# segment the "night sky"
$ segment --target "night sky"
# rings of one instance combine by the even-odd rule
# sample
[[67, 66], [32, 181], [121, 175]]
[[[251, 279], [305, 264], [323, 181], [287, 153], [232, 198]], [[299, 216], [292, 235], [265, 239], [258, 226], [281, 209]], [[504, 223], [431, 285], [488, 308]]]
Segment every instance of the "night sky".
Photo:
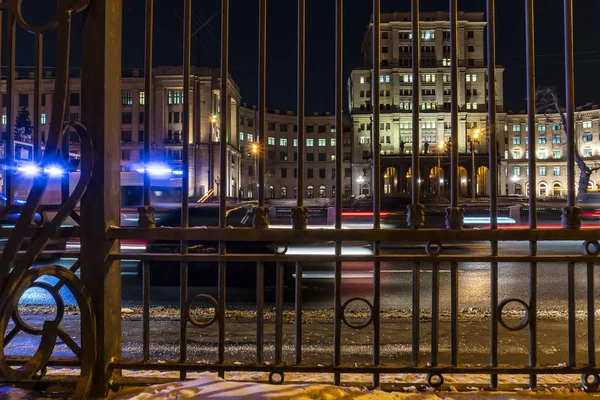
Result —
[[[270, 0], [268, 8], [268, 75], [267, 98], [268, 108], [296, 109], [297, 0]], [[334, 111], [335, 0], [307, 0], [307, 112]], [[507, 108], [516, 111], [525, 109], [525, 82], [524, 1], [512, 0], [497, 0], [497, 62], [505, 67], [505, 103]], [[257, 104], [257, 72], [258, 0], [230, 0], [230, 72], [241, 89], [243, 100], [249, 104]], [[576, 0], [575, 8], [576, 94], [578, 104], [600, 103], [600, 31], [598, 20], [600, 13], [600, 0]], [[537, 86], [556, 86], [562, 94], [564, 90], [563, 31], [562, 0], [536, 0], [536, 44]], [[155, 0], [155, 65], [180, 65], [182, 61], [183, 0]], [[192, 41], [193, 64], [218, 67], [220, 62], [220, 0], [195, 0], [193, 4], [194, 16], [194, 31], [204, 24]], [[345, 0], [344, 72], [347, 78], [353, 67], [362, 66], [361, 44], [372, 10], [372, 2], [368, 0]], [[123, 69], [142, 68], [144, 49], [144, 0], [123, 0], [124, 15], [123, 34]], [[46, 21], [55, 8], [54, 0], [25, 0], [24, 5], [25, 16], [32, 22]], [[17, 65], [32, 65], [33, 55], [32, 35], [20, 29], [18, 34]], [[411, 3], [407, 0], [381, 0], [382, 12], [409, 11]], [[72, 66], [79, 66], [80, 43], [78, 39], [81, 16], [76, 16], [74, 20]], [[448, 10], [448, 0], [421, 0], [421, 11]], [[485, 0], [461, 0], [458, 9], [468, 11], [485, 11]], [[45, 44], [44, 64], [48, 66], [54, 65], [54, 35], [48, 35]]]

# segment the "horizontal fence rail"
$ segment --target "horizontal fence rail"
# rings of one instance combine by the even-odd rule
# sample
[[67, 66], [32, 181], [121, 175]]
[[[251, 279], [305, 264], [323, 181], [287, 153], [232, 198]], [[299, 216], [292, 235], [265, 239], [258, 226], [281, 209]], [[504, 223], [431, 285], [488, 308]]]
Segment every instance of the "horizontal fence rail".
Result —
[[[199, 108], [192, 69], [193, 1], [183, 0], [183, 67], [174, 84], [182, 93], [181, 217], [176, 227], [160, 227], [151, 197], [152, 139], [156, 130], [154, 118], [144, 118], [142, 163], [143, 193], [137, 227], [118, 227], [118, 171], [113, 171], [120, 140], [108, 135], [118, 133], [120, 64], [105, 55], [84, 53], [82, 72], [82, 124], [65, 121], [69, 88], [71, 15], [86, 10], [85, 45], [116, 49], [108, 44], [114, 36], [106, 20], [119, 21], [112, 31], [121, 31], [122, 8], [116, 0], [60, 2], [56, 16], [46, 27], [32, 27], [22, 19], [19, 0], [8, 0], [0, 5], [0, 14], [7, 14], [6, 138], [4, 142], [4, 179], [6, 202], [0, 216], [19, 212], [14, 227], [0, 227], [0, 237], [8, 238], [0, 256], [0, 328], [5, 330], [0, 363], [0, 376], [11, 382], [30, 382], [44, 377], [47, 367], [78, 367], [82, 371], [75, 398], [83, 398], [122, 385], [121, 370], [175, 371], [182, 381], [193, 372], [213, 371], [226, 378], [228, 373], [265, 372], [270, 383], [287, 383], [285, 373], [330, 374], [335, 385], [344, 383], [343, 374], [369, 374], [372, 388], [381, 386], [385, 374], [419, 374], [423, 384], [444, 389], [444, 374], [486, 375], [491, 389], [498, 388], [503, 374], [527, 375], [529, 387], [536, 388], [540, 374], [580, 374], [583, 388], [595, 391], [600, 384], [600, 370], [596, 365], [595, 332], [595, 269], [600, 253], [600, 229], [581, 229], [581, 209], [576, 205], [575, 168], [577, 151], [573, 140], [567, 140], [568, 197], [561, 216], [562, 229], [538, 227], [537, 211], [529, 213], [528, 229], [499, 229], [498, 185], [489, 181], [489, 205], [481, 206], [490, 216], [485, 229], [465, 229], [464, 210], [459, 203], [460, 180], [459, 141], [460, 38], [458, 0], [449, 0], [447, 18], [450, 82], [449, 207], [445, 209], [444, 229], [426, 229], [427, 211], [421, 191], [423, 179], [421, 144], [422, 65], [421, 7], [431, 5], [429, 1], [411, 0], [411, 66], [403, 69], [412, 76], [412, 138], [410, 203], [406, 209], [406, 229], [382, 228], [384, 181], [381, 140], [381, 75], [388, 67], [382, 63], [382, 17], [380, 0], [373, 0], [365, 46], [369, 49], [371, 103], [370, 171], [362, 173], [372, 181], [372, 218], [367, 229], [348, 229], [343, 220], [344, 122], [344, 0], [335, 0], [335, 153], [334, 220], [329, 230], [308, 227], [309, 212], [303, 188], [311, 177], [306, 176], [306, 48], [307, 0], [297, 1], [297, 132], [298, 150], [295, 205], [290, 210], [292, 229], [276, 229], [270, 224], [266, 177], [269, 151], [267, 133], [267, 41], [269, 0], [257, 1], [258, 106], [256, 110], [257, 139], [251, 151], [257, 178], [258, 204], [251, 204], [252, 228], [228, 228], [228, 191], [234, 154], [242, 152], [231, 135], [238, 133], [231, 119], [239, 117], [237, 88], [229, 74], [230, 34], [236, 27], [230, 23], [230, 0], [220, 1], [221, 53], [218, 83], [211, 87], [209, 143], [197, 143], [193, 128], [201, 122], [191, 105]], [[35, 33], [33, 164], [40, 169], [25, 204], [16, 204], [13, 188], [18, 170], [14, 156], [15, 51], [17, 26]], [[561, 290], [566, 302], [566, 333], [562, 341], [567, 358], [559, 365], [540, 364], [539, 283], [541, 264], [556, 265], [567, 277]], [[490, 295], [486, 327], [485, 361], [480, 365], [464, 362], [471, 342], [460, 321], [466, 303], [459, 273], [477, 264]], [[314, 362], [309, 358], [311, 333], [304, 291], [304, 272], [315, 263], [331, 265], [331, 315], [324, 333], [327, 361]], [[174, 275], [178, 278], [176, 358], [165, 360], [155, 359], [152, 280]], [[497, 114], [495, 0], [486, 0], [487, 155], [490, 177], [498, 176], [498, 141], [502, 135]], [[120, 261], [138, 260], [141, 290], [139, 358], [126, 353], [122, 341]], [[56, 216], [36, 226], [31, 222], [44, 208], [41, 200], [49, 184], [49, 167], [68, 158], [70, 129], [80, 137], [80, 181], [70, 194], [68, 172], [61, 182], [61, 204], [51, 207]], [[251, 308], [250, 356], [229, 339], [240, 324], [231, 314], [229, 283], [241, 263], [255, 281], [256, 298]], [[198, 167], [194, 155], [202, 144], [207, 144], [209, 194], [218, 204], [218, 227], [195, 227], [190, 218], [191, 171]], [[55, 29], [58, 39], [53, 116], [43, 154], [40, 132], [43, 35]], [[526, 30], [528, 143], [536, 143], [534, 0], [524, 0]], [[401, 317], [391, 319], [382, 308], [384, 263], [397, 266], [411, 278], [402, 290], [410, 300]], [[144, 115], [160, 112], [154, 90], [154, 0], [145, 0]], [[46, 291], [56, 303], [56, 319], [33, 329], [19, 313], [18, 301], [30, 287]], [[573, 0], [564, 0], [567, 138], [574, 138]], [[518, 331], [527, 332], [527, 365], [503, 364], [503, 336]], [[501, 298], [501, 275], [506, 270], [522, 275], [527, 284], [526, 298]], [[75, 297], [80, 324], [74, 340], [61, 326], [66, 309], [61, 288], [66, 287]], [[366, 296], [346, 296], [343, 278], [359, 264], [370, 281]], [[41, 337], [35, 357], [8, 354], [6, 350], [20, 332]], [[540, 254], [538, 242], [582, 242], [580, 254]], [[216, 276], [213, 291], [192, 296], [190, 277], [203, 267], [206, 278]], [[367, 330], [368, 361], [356, 361], [349, 336]], [[81, 237], [81, 252], [46, 249], [53, 239]], [[290, 247], [311, 244], [332, 244], [331, 254], [289, 254]], [[384, 349], [390, 338], [389, 324], [406, 329], [410, 337], [390, 351]], [[486, 254], [453, 254], [446, 249], [455, 244], [486, 244]], [[75, 256], [73, 267], [40, 266], [40, 256]], [[527, 254], [500, 254], [503, 242], [527, 244]], [[146, 251], [128, 252], [119, 247], [132, 240], [144, 242]], [[53, 356], [59, 339], [75, 356]], [[175, 243], [172, 252], [152, 252], [152, 245]], [[344, 246], [358, 243], [366, 253], [345, 254]], [[529, 170], [536, 171], [536, 148], [529, 146]], [[585, 307], [577, 310], [577, 291], [585, 286]], [[528, 199], [528, 210], [539, 210], [534, 190]], [[509, 308], [518, 307], [521, 318], [507, 318]], [[208, 319], [200, 319], [194, 312], [199, 309], [209, 312]], [[286, 295], [291, 292], [294, 300], [288, 310]], [[94, 86], [92, 72], [98, 72], [100, 82]], [[51, 283], [36, 281], [46, 275], [53, 278]], [[92, 42], [94, 27], [102, 41]], [[406, 252], [393, 247], [399, 244], [409, 246]], [[250, 254], [248, 248], [260, 248], [264, 251]], [[584, 283], [575, 280], [584, 269]], [[585, 357], [578, 355], [585, 341]], [[68, 217], [75, 226], [64, 226]], [[474, 140], [470, 139], [472, 164]], [[242, 243], [245, 251], [233, 250]], [[536, 187], [533, 173], [530, 187]], [[266, 295], [274, 298], [272, 307]]]

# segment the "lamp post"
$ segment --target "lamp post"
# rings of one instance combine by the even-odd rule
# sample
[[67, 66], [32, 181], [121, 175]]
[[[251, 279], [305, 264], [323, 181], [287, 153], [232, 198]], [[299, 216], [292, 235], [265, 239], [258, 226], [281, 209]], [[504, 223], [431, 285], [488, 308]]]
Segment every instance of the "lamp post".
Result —
[[476, 189], [476, 179], [475, 162], [474, 147], [474, 143], [478, 138], [480, 133], [480, 129], [476, 129], [471, 137], [470, 142], [471, 155], [472, 167], [472, 201], [475, 201]]
[[[251, 152], [253, 156], [254, 160], [254, 173], [256, 185], [255, 190], [258, 190], [258, 182], [257, 177], [258, 179], [257, 162], [257, 158], [259, 150], [259, 147], [257, 143], [252, 143], [251, 148]], [[254, 191], [253, 189], [253, 200], [254, 198]]]
[[445, 147], [445, 142], [441, 142], [438, 147], [438, 152], [437, 162], [438, 160], [437, 167], [437, 175], [436, 173], [437, 179], [437, 196], [440, 197], [441, 193], [441, 153], [444, 151]]
[[359, 196], [361, 195], [362, 185], [363, 181], [364, 183], [364, 178], [361, 176], [359, 176], [359, 178], [357, 180], [359, 192], [358, 195]]

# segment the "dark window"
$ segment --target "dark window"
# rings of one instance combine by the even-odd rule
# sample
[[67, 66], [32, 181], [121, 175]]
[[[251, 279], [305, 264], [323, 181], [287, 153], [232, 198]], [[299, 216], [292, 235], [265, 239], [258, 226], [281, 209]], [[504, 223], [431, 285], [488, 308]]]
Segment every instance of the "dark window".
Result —
[[41, 105], [42, 107], [46, 106], [46, 95], [44, 92], [41, 96]]
[[132, 122], [132, 113], [130, 112], [123, 112], [122, 115], [122, 124], [131, 124]]
[[271, 150], [269, 150], [268, 153], [268, 160], [275, 160], [275, 151]]
[[269, 122], [268, 125], [268, 130], [273, 131], [275, 130], [275, 123]]
[[309, 161], [314, 161], [314, 153], [306, 153], [306, 160]]
[[294, 178], [297, 178], [297, 168], [294, 168]]
[[352, 176], [351, 168], [345, 168], [344, 171], [344, 177], [347, 178], [351, 178]]
[[382, 53], [386, 54], [387, 52], [388, 54], [388, 47], [382, 47]]
[[69, 118], [70, 121], [73, 122], [79, 122], [80, 117], [79, 114], [80, 113], [70, 113]]
[[172, 121], [172, 114], [170, 111], [168, 114], [168, 123], [171, 123]]
[[468, 52], [474, 52], [475, 50], [474, 51], [474, 46], [468, 46]]
[[336, 174], [335, 173], [335, 169], [332, 169], [332, 174], [331, 175], [332, 179], [335, 179]]
[[297, 131], [297, 125], [294, 125], [293, 128], [293, 132], [296, 133]]
[[70, 106], [79, 106], [80, 104], [80, 97], [79, 93], [70, 93], [70, 101], [69, 99]]
[[306, 133], [314, 133], [314, 126], [310, 125], [307, 125], [306, 128]]
[[144, 142], [144, 131], [138, 131], [138, 142]]
[[318, 161], [326, 161], [326, 153], [319, 153], [318, 156]]
[[253, 176], [254, 174], [253, 166], [248, 166], [248, 176]]
[[28, 107], [28, 101], [29, 97], [28, 94], [19, 94], [19, 106], [26, 107]]
[[367, 150], [363, 150], [362, 154], [362, 158], [365, 159], [369, 159], [370, 157], [370, 152]]
[[77, 132], [74, 131], [70, 131], [69, 133], [69, 137], [70, 143], [78, 143], [80, 142], [80, 138]]
[[473, 39], [474, 37], [474, 31], [469, 31], [467, 32], [467, 36], [469, 39]]
[[313, 177], [313, 169], [307, 169], [307, 178], [312, 179]]
[[247, 126], [249, 127], [253, 127], [254, 125], [254, 121], [253, 119], [249, 119], [247, 122]]
[[139, 114], [139, 123], [142, 124], [144, 123], [144, 114], [145, 113], [141, 112]]
[[294, 152], [294, 161], [297, 161], [298, 155], [298, 153], [296, 152]]
[[132, 141], [132, 132], [130, 131], [122, 131], [121, 134], [121, 141], [124, 143], [128, 143]]
[[318, 128], [318, 133], [326, 133], [326, 126], [324, 125], [319, 125]]
[[382, 32], [381, 34], [381, 38], [384, 39], [388, 39], [388, 32]]
[[180, 121], [180, 113], [178, 112], [174, 112], [173, 115], [173, 119], [174, 117], [173, 122], [175, 123], [179, 123]]
[[284, 151], [280, 152], [280, 161], [287, 161], [288, 159], [288, 152], [282, 152]]
[[349, 152], [344, 152], [344, 160], [342, 161], [351, 161], [351, 153]]
[[282, 178], [286, 178], [287, 176], [287, 168], [281, 168], [281, 176]]
[[6, 94], [2, 94], [2, 105], [5, 106], [7, 105], [8, 101], [8, 95]]
[[326, 175], [326, 170], [324, 169], [319, 169], [319, 178], [321, 179], [325, 179]]
[[288, 132], [288, 126], [285, 124], [280, 124], [280, 132]]

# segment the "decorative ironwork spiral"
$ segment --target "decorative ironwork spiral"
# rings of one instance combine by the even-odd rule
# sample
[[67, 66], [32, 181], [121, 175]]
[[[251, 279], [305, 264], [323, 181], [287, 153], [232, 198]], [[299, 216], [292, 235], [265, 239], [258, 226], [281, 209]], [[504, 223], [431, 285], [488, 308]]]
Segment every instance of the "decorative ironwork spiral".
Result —
[[[48, 174], [40, 174], [35, 177], [30, 193], [0, 258], [0, 328], [3, 332], [3, 344], [0, 348], [0, 372], [8, 381], [15, 382], [39, 378], [45, 374], [47, 364], [59, 338], [79, 358], [81, 371], [73, 399], [85, 399], [90, 391], [96, 356], [96, 331], [95, 318], [88, 292], [75, 272], [79, 267], [79, 261], [70, 269], [60, 266], [33, 266], [47, 245], [50, 238], [58, 232], [65, 219], [73, 214], [76, 206], [83, 196], [92, 176], [94, 154], [91, 139], [85, 127], [78, 123], [64, 123], [68, 91], [71, 22], [72, 14], [86, 10], [91, 0], [56, 0], [56, 12], [49, 22], [42, 26], [32, 26], [25, 19], [22, 12], [23, 0], [8, 0], [0, 4], [0, 9], [8, 14], [9, 25], [17, 23], [23, 28], [40, 36], [49, 31], [56, 30], [58, 36], [56, 52], [56, 75], [54, 89], [54, 104], [48, 136], [43, 157], [39, 166], [40, 170], [63, 159], [59, 149], [66, 133], [74, 129], [80, 137], [81, 151], [80, 178], [71, 194], [61, 206], [54, 218], [42, 227], [41, 233], [35, 235], [25, 253], [17, 260], [18, 252], [26, 238], [30, 236], [31, 222], [40, 205], [49, 180]], [[18, 313], [18, 301], [28, 288], [37, 288], [48, 292], [56, 304], [57, 310], [54, 320], [46, 320], [41, 329], [30, 326]], [[29, 361], [17, 368], [10, 367], [6, 358], [5, 346], [11, 342], [20, 331], [40, 337], [39, 346]], [[64, 311], [64, 302], [58, 290], [64, 286], [73, 294], [80, 311], [81, 332], [79, 345], [60, 326]], [[54, 277], [58, 283], [52, 284], [39, 281], [44, 276]], [[6, 330], [12, 318], [15, 327], [6, 335]]]

